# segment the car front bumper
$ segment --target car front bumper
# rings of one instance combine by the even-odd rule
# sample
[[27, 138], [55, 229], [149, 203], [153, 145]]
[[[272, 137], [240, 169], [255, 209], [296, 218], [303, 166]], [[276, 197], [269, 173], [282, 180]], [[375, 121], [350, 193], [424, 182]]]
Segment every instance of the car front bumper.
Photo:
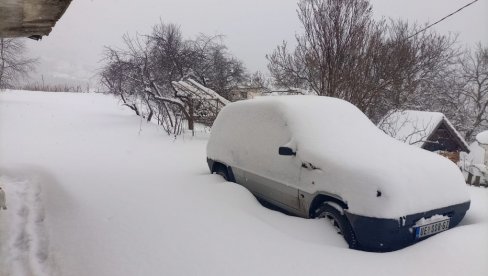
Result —
[[415, 231], [414, 227], [417, 221], [423, 218], [428, 218], [437, 215], [442, 215], [450, 217], [449, 229], [455, 226], [462, 220], [470, 206], [470, 201], [446, 207], [409, 215], [396, 219], [386, 219], [369, 217], [346, 213], [350, 223], [355, 233], [359, 244], [359, 248], [366, 251], [379, 252], [386, 252], [400, 249], [419, 241], [426, 239], [427, 237], [417, 239], [415, 236]]

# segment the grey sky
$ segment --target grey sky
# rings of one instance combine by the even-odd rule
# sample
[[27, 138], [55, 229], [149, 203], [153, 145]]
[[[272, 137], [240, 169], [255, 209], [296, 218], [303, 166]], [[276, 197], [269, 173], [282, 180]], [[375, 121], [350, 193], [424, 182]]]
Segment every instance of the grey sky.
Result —
[[[271, 52], [282, 40], [293, 41], [295, 33], [300, 32], [301, 28], [296, 15], [296, 0], [138, 0], [74, 0], [65, 14], [57, 24], [50, 35], [39, 42], [29, 40], [27, 44], [31, 55], [40, 57], [40, 65], [34, 77], [39, 79], [42, 74], [47, 81], [56, 82], [64, 82], [74, 80], [79, 83], [94, 82], [97, 68], [101, 66], [99, 62], [104, 45], [120, 45], [121, 37], [124, 33], [148, 33], [153, 25], [161, 20], [165, 22], [179, 24], [185, 37], [192, 37], [200, 33], [226, 35], [225, 42], [233, 54], [244, 62], [249, 71], [261, 70], [266, 71], [266, 54]], [[422, 23], [435, 21], [464, 5], [472, 0], [371, 0], [376, 17], [401, 18]], [[481, 0], [436, 26], [436, 30], [441, 33], [459, 33], [459, 38], [462, 44], [471, 46], [479, 41], [488, 45], [488, 0]]]

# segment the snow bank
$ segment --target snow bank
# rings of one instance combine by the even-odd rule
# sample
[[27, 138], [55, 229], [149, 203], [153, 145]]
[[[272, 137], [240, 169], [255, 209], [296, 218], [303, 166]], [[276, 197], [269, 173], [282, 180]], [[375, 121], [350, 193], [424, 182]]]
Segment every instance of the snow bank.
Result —
[[[44, 262], [45, 274], [69, 276], [101, 275], [105, 276], [160, 275], [314, 275], [326, 273], [341, 275], [488, 275], [488, 238], [487, 189], [471, 188], [472, 206], [461, 226], [437, 235], [411, 247], [393, 253], [377, 254], [349, 250], [343, 239], [324, 220], [309, 220], [288, 216], [262, 207], [250, 193], [239, 185], [223, 182], [221, 177], [209, 174], [205, 159], [206, 137], [181, 137], [175, 140], [163, 134], [158, 127], [146, 124], [120, 105], [110, 96], [87, 94], [16, 92], [0, 93], [0, 173], [9, 194], [7, 212], [0, 211], [0, 276], [29, 275], [13, 260], [18, 256], [30, 251], [9, 251], [11, 233], [16, 235], [23, 232], [21, 219], [14, 210], [28, 202], [31, 210], [44, 210], [43, 226], [48, 238], [49, 255], [56, 265]], [[41, 194], [39, 204], [14, 196], [17, 192], [28, 191], [29, 197], [35, 198], [36, 189], [23, 189], [38, 184]], [[31, 181], [31, 174], [43, 176], [37, 181]], [[18, 173], [5, 168], [22, 168]]]
[[484, 164], [485, 162], [486, 151], [485, 150], [479, 143], [475, 141], [470, 146], [470, 152], [465, 158], [465, 160], [469, 162], [471, 164]]
[[476, 139], [479, 143], [483, 144], [488, 145], [488, 131], [484, 131], [476, 135]]
[[486, 182], [486, 176], [488, 172], [486, 165], [487, 152], [486, 151], [486, 145], [482, 144], [475, 140], [470, 146], [470, 154], [464, 154], [461, 159], [461, 166], [465, 172], [465, 173], [469, 173], [473, 175], [482, 177], [480, 182]]

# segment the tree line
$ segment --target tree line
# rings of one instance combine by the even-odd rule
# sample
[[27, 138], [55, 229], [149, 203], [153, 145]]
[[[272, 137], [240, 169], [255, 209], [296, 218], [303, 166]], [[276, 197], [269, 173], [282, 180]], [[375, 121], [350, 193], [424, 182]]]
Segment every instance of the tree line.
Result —
[[458, 45], [456, 36], [439, 34], [430, 29], [423, 31], [423, 26], [400, 20], [374, 20], [372, 5], [366, 0], [343, 1], [339, 0], [300, 0], [297, 12], [304, 31], [296, 36], [296, 45], [292, 50], [285, 41], [267, 56], [269, 69], [275, 86], [285, 88], [295, 87], [308, 90], [317, 95], [336, 97], [349, 101], [362, 110], [373, 122], [377, 122], [386, 115], [397, 110], [413, 109], [443, 112], [465, 136], [467, 140], [472, 140], [474, 135], [488, 127], [488, 47], [478, 44], [474, 50], [461, 49]]

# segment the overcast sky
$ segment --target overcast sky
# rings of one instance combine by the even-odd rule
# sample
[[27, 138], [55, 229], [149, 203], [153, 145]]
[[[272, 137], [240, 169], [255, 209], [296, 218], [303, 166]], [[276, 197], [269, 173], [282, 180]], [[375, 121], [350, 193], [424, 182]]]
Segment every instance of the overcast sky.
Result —
[[[271, 52], [282, 40], [293, 41], [296, 33], [300, 32], [301, 28], [296, 14], [297, 0], [73, 0], [69, 8], [54, 28], [51, 34], [39, 42], [28, 40], [27, 44], [30, 55], [40, 58], [39, 68], [33, 76], [38, 79], [42, 74], [47, 82], [62, 82], [73, 80], [79, 83], [96, 82], [96, 70], [101, 67], [100, 60], [104, 45], [120, 45], [123, 33], [149, 33], [152, 26], [161, 20], [167, 23], [175, 23], [181, 25], [184, 37], [193, 37], [200, 33], [225, 35], [225, 43], [233, 54], [244, 62], [249, 71], [261, 70], [266, 71], [266, 63], [265, 55]], [[421, 23], [433, 22], [454, 11], [473, 0], [371, 0], [376, 17], [401, 18]], [[458, 33], [461, 44], [471, 47], [479, 41], [488, 46], [488, 0], [479, 0], [478, 2], [437, 25], [434, 29], [443, 34]]]

